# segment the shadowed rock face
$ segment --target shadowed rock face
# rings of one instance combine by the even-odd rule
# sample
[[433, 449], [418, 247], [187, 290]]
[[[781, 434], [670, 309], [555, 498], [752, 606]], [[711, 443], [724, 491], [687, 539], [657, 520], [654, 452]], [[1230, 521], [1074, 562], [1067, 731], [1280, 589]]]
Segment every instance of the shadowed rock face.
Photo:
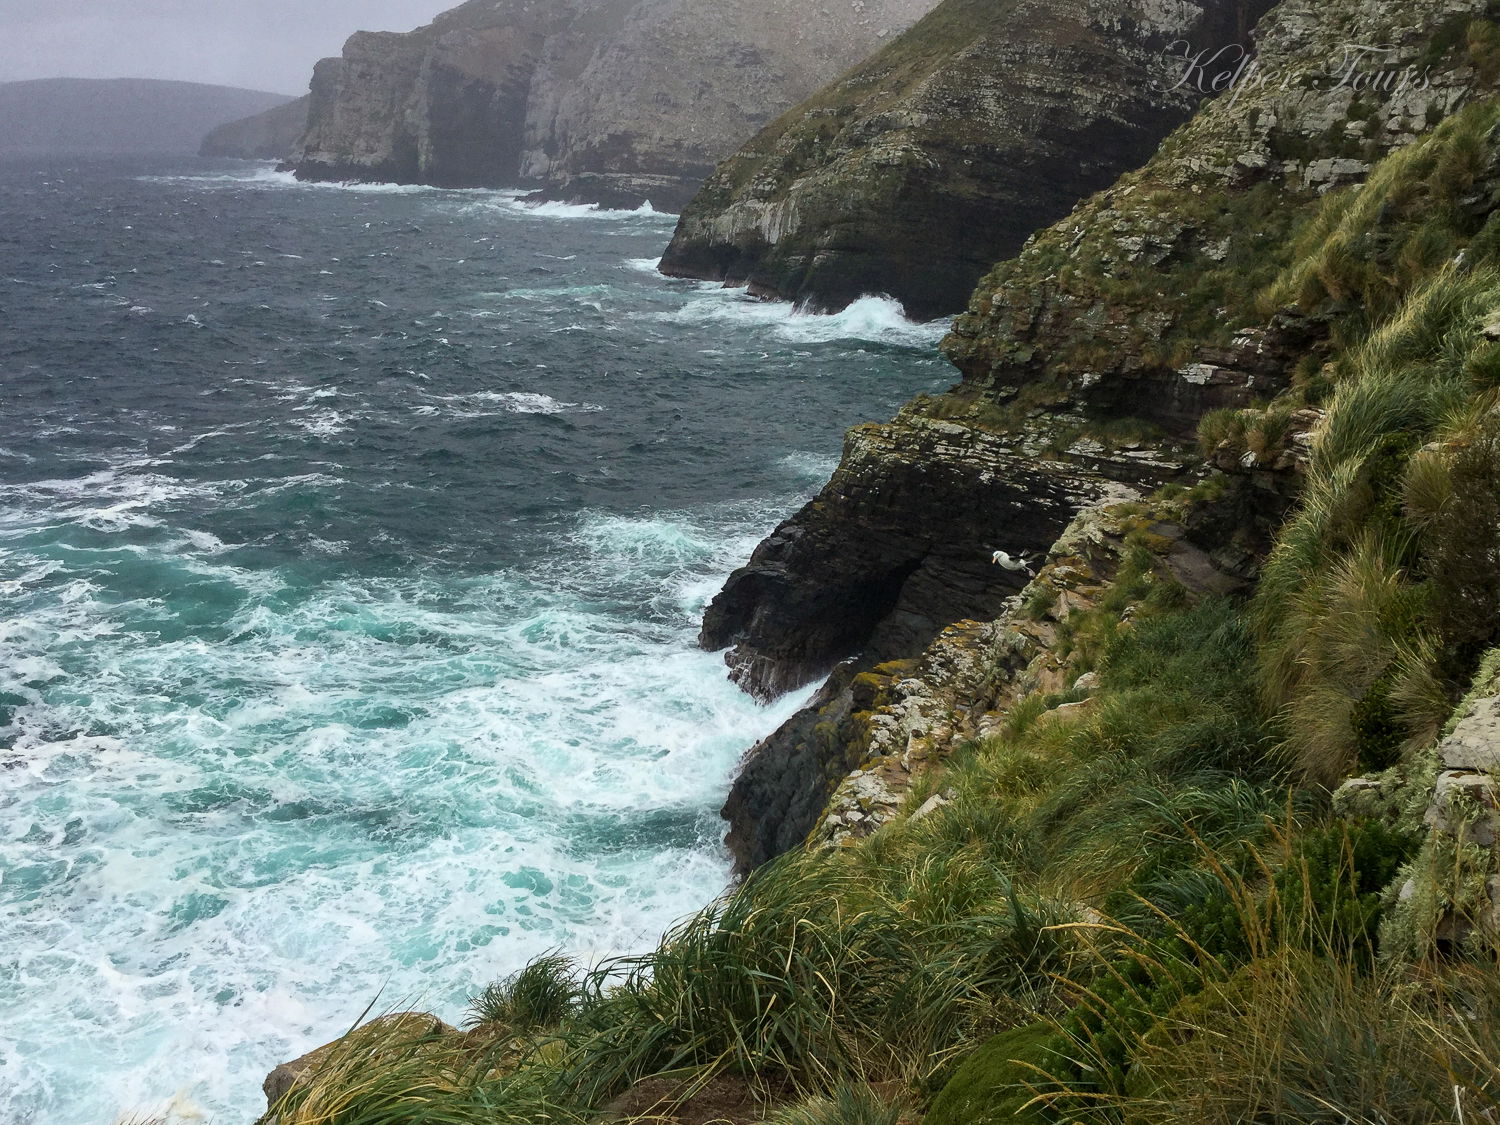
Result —
[[1176, 466], [1139, 452], [1045, 460], [1035, 439], [998, 433], [981, 434], [964, 425], [907, 413], [887, 425], [858, 427], [849, 433], [841, 466], [822, 494], [760, 545], [745, 568], [737, 572], [705, 613], [701, 643], [712, 650], [734, 645], [728, 656], [732, 678], [755, 697], [768, 700], [822, 677], [835, 662], [858, 651], [865, 665], [916, 653], [945, 626], [961, 617], [989, 617], [1027, 582], [1024, 572], [1010, 572], [991, 563], [992, 550], [1051, 544], [1079, 509], [1111, 494], [1111, 480], [1159, 484]]
[[[1285, 309], [1267, 319], [1254, 296], [1290, 259], [1295, 224], [1330, 187], [1359, 182], [1379, 158], [1417, 138], [1470, 99], [1494, 93], [1496, 75], [1483, 73], [1442, 31], [1486, 14], [1486, 0], [1284, 0], [1255, 32], [1262, 67], [1272, 80], [1202, 105], [1145, 166], [1084, 201], [983, 278], [943, 346], [963, 380], [945, 395], [917, 399], [886, 424], [851, 431], [840, 467], [818, 497], [774, 531], [706, 611], [701, 643], [725, 653], [734, 680], [764, 699], [834, 672], [816, 701], [751, 751], [725, 805], [736, 862], [742, 872], [800, 843], [817, 825], [834, 778], [866, 757], [840, 730], [860, 730], [859, 684], [864, 673], [889, 661], [915, 659], [947, 625], [991, 620], [1020, 577], [987, 565], [992, 550], [1041, 553], [1079, 510], [1116, 486], [1150, 487], [1184, 473], [1194, 460], [1186, 451], [1202, 412], [1274, 396], [1303, 362], [1317, 370], [1329, 324]], [[1357, 90], [1333, 88], [1346, 43], [1387, 44], [1378, 71], [1397, 75], [1432, 64], [1421, 82], [1363, 82]], [[1230, 521], [1251, 542], [1261, 507], [1286, 505], [1286, 496], [1252, 491]], [[1322, 78], [1322, 83], [1284, 81], [1296, 73]]]
[[287, 160], [296, 149], [306, 129], [310, 97], [305, 96], [274, 109], [218, 127], [204, 137], [198, 154], [208, 157], [223, 157], [258, 160]]
[[1076, 202], [1147, 159], [1164, 136], [1187, 118], [1201, 92], [1178, 84], [1183, 60], [1169, 57], [1168, 46], [1179, 39], [1205, 46], [1235, 43], [1270, 1], [1210, 0], [947, 0], [907, 33], [835, 84], [777, 120], [721, 166], [685, 211], [661, 268], [670, 275], [725, 281], [824, 310], [836, 310], [865, 294], [886, 292], [923, 319], [962, 310], [976, 282], [997, 261], [1014, 253], [1032, 232], [1066, 214]]
[[320, 62], [313, 81], [309, 128], [294, 170], [307, 179], [360, 179], [456, 186], [534, 186], [549, 197], [634, 206], [649, 198], [658, 207], [680, 208], [721, 158], [777, 114], [872, 51], [931, 7], [935, 0], [765, 1], [755, 4], [711, 0], [472, 0], [409, 34], [358, 33], [349, 40], [340, 59]]

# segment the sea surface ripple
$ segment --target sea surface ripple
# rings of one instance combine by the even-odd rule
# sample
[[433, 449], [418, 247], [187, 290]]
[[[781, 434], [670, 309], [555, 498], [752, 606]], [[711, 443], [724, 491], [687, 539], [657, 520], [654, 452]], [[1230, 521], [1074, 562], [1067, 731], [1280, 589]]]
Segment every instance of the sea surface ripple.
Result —
[[268, 1069], [343, 1031], [366, 1008], [424, 1007], [456, 1021], [473, 991], [551, 948], [592, 960], [649, 947], [664, 928], [717, 895], [728, 872], [716, 810], [739, 755], [797, 705], [757, 708], [693, 642], [702, 606], [759, 538], [812, 493], [835, 464], [842, 430], [950, 380], [933, 347], [943, 327], [910, 325], [890, 301], [870, 297], [838, 317], [810, 317], [712, 286], [664, 280], [653, 271], [674, 219], [654, 212], [524, 205], [515, 192], [303, 186], [254, 163], [0, 163], [0, 592], [0, 1120], [10, 1125], [103, 1125], [138, 1112], [253, 1120]]

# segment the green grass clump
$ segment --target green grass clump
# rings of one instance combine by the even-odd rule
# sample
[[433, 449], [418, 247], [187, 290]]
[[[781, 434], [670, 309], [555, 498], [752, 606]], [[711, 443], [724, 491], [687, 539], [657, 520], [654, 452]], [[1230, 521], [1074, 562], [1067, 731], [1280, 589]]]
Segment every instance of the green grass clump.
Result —
[[649, 1073], [686, 1067], [716, 1067], [743, 1074], [773, 1072], [814, 1093], [853, 1080], [924, 1082], [959, 1046], [993, 1019], [996, 1000], [1049, 992], [1048, 974], [1062, 970], [1070, 954], [1066, 933], [1050, 927], [1065, 914], [1015, 885], [1002, 870], [972, 850], [915, 857], [861, 850], [791, 855], [757, 874], [740, 891], [673, 931], [653, 954], [609, 965], [595, 977], [596, 999], [580, 1013], [581, 1082], [601, 1094]]
[[938, 1095], [924, 1120], [924, 1125], [998, 1125], [1011, 1122], [1042, 1123], [1052, 1119], [1035, 1104], [1038, 1084], [1051, 1084], [1044, 1076], [1057, 1066], [1064, 1041], [1051, 1023], [1037, 1022], [992, 1037], [969, 1056]]
[[1359, 334], [1391, 314], [1408, 293], [1473, 241], [1488, 242], [1473, 214], [1462, 202], [1483, 170], [1485, 138], [1500, 117], [1500, 111], [1492, 101], [1473, 104], [1444, 121], [1425, 142], [1398, 150], [1379, 163], [1363, 186], [1332, 193], [1304, 225], [1296, 241], [1291, 265], [1258, 298], [1259, 311], [1266, 316], [1292, 304], [1310, 311], [1327, 301], [1338, 305], [1349, 326], [1344, 331]]
[[[1469, 368], [1472, 355], [1489, 347], [1481, 324], [1500, 304], [1500, 272], [1482, 263], [1467, 269], [1448, 264], [1414, 287], [1388, 317], [1341, 357], [1336, 389], [1315, 442], [1300, 509], [1290, 519], [1264, 569], [1255, 615], [1261, 649], [1260, 676], [1267, 705], [1285, 709], [1290, 757], [1311, 780], [1330, 785], [1360, 767], [1378, 768], [1430, 739], [1453, 703], [1449, 683], [1469, 671], [1462, 648], [1476, 651], [1488, 644], [1496, 618], [1482, 614], [1500, 594], [1500, 585], [1481, 560], [1487, 548], [1483, 508], [1500, 478], [1500, 467], [1485, 442], [1474, 442]], [[1446, 437], [1473, 446], [1461, 459], [1424, 449], [1425, 442]], [[1461, 507], [1453, 480], [1461, 465], [1467, 474]]]
[[777, 1110], [766, 1118], [766, 1125], [898, 1125], [903, 1115], [903, 1105], [885, 1101], [866, 1085], [842, 1083], [828, 1096], [815, 1095], [798, 1104]]
[[490, 984], [472, 999], [465, 1027], [507, 1031], [517, 1034], [553, 1027], [562, 1023], [571, 1012], [580, 995], [580, 987], [575, 977], [575, 967], [571, 958], [558, 954], [547, 954], [535, 959], [516, 973], [501, 981]]

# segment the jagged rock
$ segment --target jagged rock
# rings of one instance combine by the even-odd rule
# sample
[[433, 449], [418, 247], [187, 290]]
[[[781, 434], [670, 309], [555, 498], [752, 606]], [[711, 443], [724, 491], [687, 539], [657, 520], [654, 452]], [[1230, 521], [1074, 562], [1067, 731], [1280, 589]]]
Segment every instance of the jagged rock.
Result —
[[1500, 775], [1500, 697], [1488, 697], [1475, 702], [1469, 712], [1458, 723], [1454, 729], [1439, 745], [1439, 757], [1448, 770], [1481, 770], [1487, 773]]
[[292, 156], [306, 130], [310, 97], [305, 96], [265, 112], [220, 126], [205, 136], [199, 151], [201, 156], [284, 161]]
[[953, 796], [948, 792], [941, 792], [932, 795], [910, 814], [909, 820], [916, 821], [924, 818], [953, 802]]
[[1378, 777], [1356, 777], [1345, 780], [1332, 794], [1331, 803], [1335, 814], [1344, 819], [1368, 818], [1376, 816], [1380, 805], [1386, 794], [1386, 787]]
[[771, 698], [819, 678], [834, 662], [860, 651], [869, 664], [917, 653], [951, 621], [994, 618], [1026, 578], [991, 564], [992, 544], [1002, 543], [1029, 551], [1045, 550], [1080, 509], [1124, 492], [1104, 474], [1106, 466], [1140, 484], [1156, 484], [1169, 477], [1154, 462], [1096, 456], [1045, 461], [1011, 435], [985, 432], [938, 419], [906, 416], [889, 425], [857, 427], [847, 435], [842, 465], [818, 498], [771, 535], [730, 579], [706, 611], [700, 640], [707, 649], [725, 649], [734, 680], [758, 698]]
[[1496, 761], [1500, 731], [1494, 721], [1500, 710], [1500, 650], [1492, 650], [1482, 662], [1469, 693], [1456, 709], [1440, 742], [1402, 767], [1372, 779], [1356, 779], [1339, 788], [1334, 807], [1343, 815], [1395, 817], [1396, 826], [1405, 831], [1426, 830], [1422, 846], [1392, 894], [1393, 907], [1382, 924], [1381, 949], [1416, 956], [1466, 946], [1492, 953], [1500, 948], [1500, 786], [1494, 773], [1478, 763]]
[[1096, 690], [1099, 684], [1099, 677], [1097, 672], [1089, 672], [1080, 676], [1072, 685], [1072, 690], [1079, 692], [1087, 692], [1091, 693]]
[[1500, 805], [1492, 778], [1487, 773], [1468, 773], [1449, 770], [1439, 775], [1435, 786], [1433, 800], [1424, 822], [1433, 830], [1462, 841], [1487, 848], [1492, 847], [1496, 841], [1497, 811]]
[[767, 121], [864, 56], [926, 11], [937, 0], [863, 0], [859, 4], [773, 0], [748, 5], [725, 0], [471, 0], [411, 33], [358, 33], [348, 41], [340, 58], [320, 62], [313, 77], [308, 132], [293, 167], [302, 178], [380, 180], [453, 186], [536, 186], [549, 197], [634, 206], [648, 199], [666, 210], [681, 206], [720, 159]]
[[[914, 780], [940, 764], [964, 741], [992, 736], [1003, 724], [1006, 710], [1031, 690], [1061, 691], [1074, 681], [1052, 651], [1060, 618], [1089, 608], [1105, 590], [1124, 553], [1125, 510], [1103, 505], [1082, 511], [1058, 539], [1026, 593], [1051, 592], [1057, 616], [1038, 620], [1019, 597], [1007, 598], [994, 621], [960, 621], [942, 631], [917, 658], [869, 666], [863, 661], [841, 664], [808, 707], [749, 752], [723, 812], [730, 824], [728, 843], [741, 873], [805, 842], [825, 846], [867, 836], [899, 814]], [[1171, 552], [1192, 549], [1173, 543]]]
[[1202, 90], [1178, 81], [1182, 64], [1167, 48], [1176, 41], [1219, 44], [1238, 40], [1270, 0], [1199, 0], [1167, 5], [1148, 0], [947, 0], [906, 34], [835, 84], [774, 122], [719, 168], [686, 210], [660, 268], [668, 274], [750, 285], [752, 291], [832, 311], [868, 293], [890, 293], [917, 317], [944, 315], [963, 308], [976, 281], [998, 260], [1015, 252], [1033, 231], [1065, 215], [1075, 203], [1146, 159], [1166, 133], [1186, 119]]

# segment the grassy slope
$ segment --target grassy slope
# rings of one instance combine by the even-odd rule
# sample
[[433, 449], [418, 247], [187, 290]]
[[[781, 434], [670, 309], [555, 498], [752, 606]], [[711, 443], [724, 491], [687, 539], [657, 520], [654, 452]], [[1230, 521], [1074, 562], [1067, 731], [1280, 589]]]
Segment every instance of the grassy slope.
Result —
[[[1448, 1122], [1500, 1111], [1500, 989], [1484, 943], [1433, 957], [1438, 913], [1464, 901], [1440, 865], [1426, 865], [1414, 907], [1391, 894], [1420, 843], [1418, 821], [1432, 740], [1497, 636], [1500, 540], [1500, 346], [1483, 325], [1500, 308], [1499, 109], [1481, 103], [1380, 166], [1368, 185], [1304, 212], [1299, 235], [1238, 305], [1267, 311], [1291, 300], [1335, 325], [1326, 360], [1265, 409], [1207, 419], [1204, 443], [1233, 462], [1274, 461], [1295, 410], [1319, 410], [1302, 506], [1284, 528], [1253, 601], [1188, 603], [1141, 536], [1100, 607], [1068, 622], [1068, 659], [1101, 672], [1092, 702], [1061, 715], [1056, 698], [1032, 697], [1013, 710], [1007, 729], [950, 762], [951, 805], [840, 850], [788, 856], [666, 938], [654, 954], [577, 978], [555, 961], [484, 996], [469, 1036], [356, 1038], [280, 1111], [281, 1123], [580, 1121], [646, 1075], [692, 1083], [723, 1075], [758, 1086], [801, 1125], [852, 1125], [921, 1115], [934, 1125], [1025, 1119], [1136, 1122]], [[1321, 784], [1378, 766], [1409, 782], [1403, 813], [1335, 820]], [[1143, 518], [1193, 501], [1160, 496]]]
[[865, 146], [858, 138], [840, 136], [849, 126], [897, 106], [942, 66], [1005, 19], [1012, 0], [946, 0], [897, 39], [804, 102], [772, 121], [739, 153], [723, 163], [707, 187], [713, 194], [712, 204], [719, 207], [740, 193], [749, 182], [761, 175], [779, 176], [787, 185], [808, 168], [822, 163], [830, 146], [837, 144], [841, 152], [852, 152]]

